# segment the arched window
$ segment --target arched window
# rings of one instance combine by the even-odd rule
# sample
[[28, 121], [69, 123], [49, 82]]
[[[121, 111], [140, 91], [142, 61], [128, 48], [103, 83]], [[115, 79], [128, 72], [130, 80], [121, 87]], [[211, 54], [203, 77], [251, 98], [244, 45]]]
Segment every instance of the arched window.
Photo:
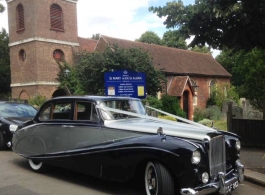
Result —
[[63, 21], [63, 13], [61, 7], [57, 4], [52, 4], [50, 8], [50, 12], [51, 28], [53, 30], [57, 30], [62, 31], [64, 30]]
[[21, 49], [19, 52], [19, 58], [21, 61], [25, 61], [26, 57], [26, 53], [24, 49]]
[[216, 81], [215, 80], [211, 80], [209, 84], [209, 95], [210, 95], [214, 92], [216, 91]]
[[16, 11], [17, 12], [16, 15], [17, 27], [17, 31], [23, 30], [25, 29], [24, 18], [24, 9], [22, 4], [18, 4]]

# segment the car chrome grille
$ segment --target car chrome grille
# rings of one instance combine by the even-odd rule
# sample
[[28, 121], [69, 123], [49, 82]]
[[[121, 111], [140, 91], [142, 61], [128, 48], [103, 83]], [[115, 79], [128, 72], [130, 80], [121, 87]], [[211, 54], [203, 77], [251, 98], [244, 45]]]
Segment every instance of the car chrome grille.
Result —
[[220, 171], [221, 172], [226, 173], [226, 164], [225, 145], [225, 141], [223, 135], [217, 135], [219, 136], [212, 137], [209, 142], [209, 150], [208, 152], [209, 156], [210, 174], [211, 176], [216, 177]]

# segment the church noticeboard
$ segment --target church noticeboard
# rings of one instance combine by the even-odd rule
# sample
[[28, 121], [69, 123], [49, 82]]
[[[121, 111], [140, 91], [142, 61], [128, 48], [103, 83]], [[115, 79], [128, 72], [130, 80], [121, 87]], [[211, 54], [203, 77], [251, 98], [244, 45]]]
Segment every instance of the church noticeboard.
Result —
[[104, 74], [105, 82], [105, 91], [106, 95], [111, 96], [122, 96], [140, 98], [146, 98], [146, 77], [145, 73], [141, 72], [136, 72], [124, 70], [121, 70], [112, 72], [107, 72]]

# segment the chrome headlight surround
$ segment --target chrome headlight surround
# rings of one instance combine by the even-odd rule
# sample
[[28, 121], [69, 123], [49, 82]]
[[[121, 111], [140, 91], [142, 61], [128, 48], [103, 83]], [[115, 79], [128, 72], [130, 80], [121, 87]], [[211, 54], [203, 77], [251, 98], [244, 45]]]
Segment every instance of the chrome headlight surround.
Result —
[[237, 140], [235, 144], [235, 147], [237, 151], [240, 151], [241, 147], [241, 143], [240, 140]]
[[199, 163], [201, 160], [201, 154], [199, 150], [194, 150], [196, 151], [193, 151], [191, 160], [192, 164], [196, 164], [195, 165]]
[[11, 124], [9, 127], [10, 132], [15, 132], [17, 130], [18, 126], [18, 125]]

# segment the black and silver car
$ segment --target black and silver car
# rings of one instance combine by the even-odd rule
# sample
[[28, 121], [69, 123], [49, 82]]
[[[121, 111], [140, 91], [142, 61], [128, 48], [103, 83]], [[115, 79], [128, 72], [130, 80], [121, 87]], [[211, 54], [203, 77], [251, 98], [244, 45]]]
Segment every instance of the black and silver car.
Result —
[[30, 167], [35, 171], [39, 172], [43, 170], [47, 164], [65, 168], [103, 179], [122, 182], [127, 181], [136, 177], [138, 181], [142, 180], [147, 195], [200, 194], [209, 194], [215, 192], [225, 194], [237, 188], [240, 182], [244, 180], [244, 167], [240, 162], [240, 141], [238, 136], [229, 132], [219, 131], [159, 110], [154, 109], [162, 115], [169, 115], [179, 121], [177, 122], [154, 117], [147, 115], [144, 107], [139, 99], [124, 97], [78, 96], [57, 97], [44, 103], [33, 120], [22, 124], [13, 137], [13, 150], [20, 155], [28, 159]]
[[37, 111], [35, 108], [25, 103], [13, 102], [4, 101], [0, 101], [0, 150], [2, 150], [8, 147], [11, 147], [11, 142], [13, 134], [16, 130], [19, 124], [23, 122], [31, 119], [36, 115]]

